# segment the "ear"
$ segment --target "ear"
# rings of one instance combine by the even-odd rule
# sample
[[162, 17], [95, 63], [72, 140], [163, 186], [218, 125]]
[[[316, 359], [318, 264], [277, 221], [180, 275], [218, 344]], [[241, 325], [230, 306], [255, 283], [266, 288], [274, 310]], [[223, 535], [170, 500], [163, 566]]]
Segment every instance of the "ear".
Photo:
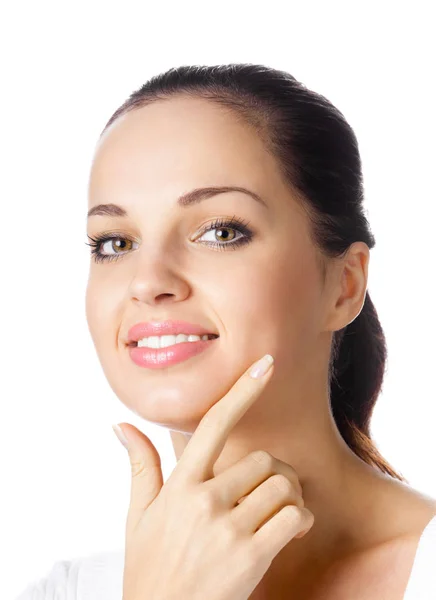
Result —
[[349, 248], [345, 256], [334, 261], [331, 269], [328, 296], [326, 316], [324, 326], [324, 331], [336, 331], [342, 329], [355, 320], [362, 310], [365, 301], [367, 286], [370, 255], [370, 248], [363, 242], [355, 242]]

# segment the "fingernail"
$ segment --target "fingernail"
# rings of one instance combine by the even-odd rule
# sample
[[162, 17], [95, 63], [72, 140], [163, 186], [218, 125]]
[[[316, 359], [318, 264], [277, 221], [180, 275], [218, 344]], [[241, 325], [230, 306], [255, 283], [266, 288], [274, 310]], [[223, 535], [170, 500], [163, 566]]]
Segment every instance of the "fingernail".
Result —
[[269, 354], [266, 354], [263, 358], [258, 361], [252, 368], [250, 372], [250, 376], [255, 379], [260, 378], [268, 372], [272, 365], [274, 361], [273, 357]]
[[127, 450], [128, 448], [128, 442], [122, 430], [119, 426], [118, 424], [113, 424], [112, 427], [119, 440], [123, 445]]

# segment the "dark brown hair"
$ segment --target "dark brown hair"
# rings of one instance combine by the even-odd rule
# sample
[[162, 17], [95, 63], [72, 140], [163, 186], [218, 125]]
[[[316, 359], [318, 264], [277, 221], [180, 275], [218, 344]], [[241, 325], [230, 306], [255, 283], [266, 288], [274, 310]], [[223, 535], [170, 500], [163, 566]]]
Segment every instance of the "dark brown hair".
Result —
[[[327, 259], [343, 257], [352, 243], [362, 240], [371, 250], [376, 244], [368, 223], [363, 206], [364, 193], [361, 162], [356, 135], [341, 112], [325, 97], [309, 89], [287, 72], [254, 64], [231, 64], [212, 66], [181, 66], [152, 77], [128, 98], [113, 114], [101, 134], [120, 116], [134, 109], [181, 94], [209, 100], [227, 109], [255, 129], [269, 151], [275, 156], [283, 177], [301, 203], [310, 221], [312, 239], [322, 258], [320, 265], [324, 274]], [[329, 370], [331, 410], [339, 431], [347, 444], [362, 460], [394, 478], [408, 482], [403, 476], [397, 473], [381, 455], [371, 437], [369, 429], [374, 405], [381, 390], [387, 357], [386, 339], [373, 303], [367, 289], [364, 305], [359, 315], [344, 328], [333, 333]]]

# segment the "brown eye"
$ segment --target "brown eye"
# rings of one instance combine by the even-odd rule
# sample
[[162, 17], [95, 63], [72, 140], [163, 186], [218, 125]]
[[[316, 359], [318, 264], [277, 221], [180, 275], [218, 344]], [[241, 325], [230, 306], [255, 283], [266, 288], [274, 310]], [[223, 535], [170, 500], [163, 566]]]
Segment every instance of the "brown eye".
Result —
[[[206, 228], [198, 239], [200, 243], [213, 246], [219, 249], [234, 249], [250, 242], [253, 236], [253, 232], [248, 228], [248, 223], [235, 217], [228, 219], [217, 219]], [[211, 239], [202, 239], [208, 234]]]
[[[216, 233], [211, 234], [212, 239], [199, 242], [195, 242], [208, 246], [211, 246], [219, 250], [236, 249], [250, 243], [255, 234], [249, 227], [249, 222], [235, 217], [229, 219], [225, 218], [219, 218], [209, 225], [197, 239], [201, 239], [207, 234], [216, 230]], [[99, 263], [115, 261], [124, 256], [129, 254], [132, 248], [132, 244], [138, 244], [130, 239], [113, 233], [110, 235], [102, 234], [94, 238], [88, 235], [92, 243], [85, 244], [92, 247], [91, 252], [94, 262]], [[235, 232], [239, 235], [235, 238]]]
[[95, 262], [97, 263], [107, 261], [116, 260], [125, 254], [129, 253], [131, 246], [134, 242], [130, 239], [115, 235], [109, 236], [103, 235], [103, 236], [95, 238], [88, 236], [92, 243], [86, 244], [93, 248], [91, 253]]
[[222, 227], [218, 228], [210, 228], [198, 239], [200, 239], [209, 232], [213, 231], [217, 232], [212, 235], [213, 239], [205, 240], [208, 241], [212, 241], [227, 242], [231, 241], [235, 239], [235, 232], [236, 230], [230, 227]]
[[123, 252], [124, 251], [129, 250], [132, 243], [132, 241], [127, 239], [121, 238], [110, 238], [108, 241], [103, 244], [102, 243], [102, 248], [107, 245], [110, 249], [116, 249], [117, 251], [114, 253], [118, 253], [118, 249], [119, 250]]

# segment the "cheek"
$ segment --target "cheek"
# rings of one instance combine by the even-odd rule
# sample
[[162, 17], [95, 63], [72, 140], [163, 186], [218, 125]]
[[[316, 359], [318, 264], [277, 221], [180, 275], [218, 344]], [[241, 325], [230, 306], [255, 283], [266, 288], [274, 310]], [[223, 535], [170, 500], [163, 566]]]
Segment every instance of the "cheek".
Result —
[[269, 293], [265, 300], [270, 302], [272, 308], [281, 319], [281, 328], [289, 334], [293, 332], [298, 335], [309, 334], [312, 329], [317, 312], [319, 303], [317, 281], [310, 269], [302, 269], [297, 265], [288, 264], [279, 269], [274, 268], [274, 272], [270, 282]]
[[305, 353], [304, 347], [309, 348], [317, 335], [317, 325], [321, 306], [319, 277], [316, 266], [310, 258], [291, 250], [267, 261], [262, 267], [258, 262], [253, 269], [239, 272], [233, 283], [221, 300], [222, 306], [218, 310], [231, 334], [237, 333], [237, 344], [241, 345], [241, 336], [245, 346], [253, 343], [253, 334], [259, 341], [259, 348], [269, 347], [279, 353], [286, 353], [293, 349], [299, 354]]

